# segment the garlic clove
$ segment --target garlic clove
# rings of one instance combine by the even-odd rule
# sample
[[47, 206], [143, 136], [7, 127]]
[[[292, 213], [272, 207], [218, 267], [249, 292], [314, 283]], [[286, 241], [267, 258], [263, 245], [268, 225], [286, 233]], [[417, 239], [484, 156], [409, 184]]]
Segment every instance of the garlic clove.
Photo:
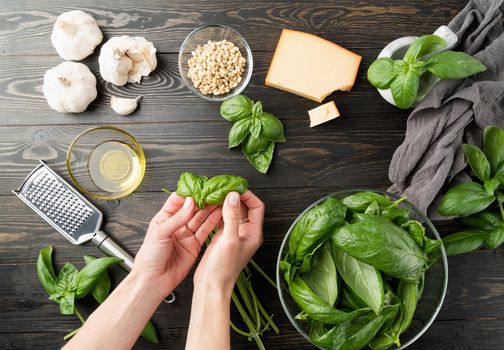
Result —
[[138, 106], [138, 101], [144, 96], [138, 96], [137, 98], [131, 99], [127, 98], [123, 98], [112, 96], [110, 102], [111, 107], [117, 114], [125, 116], [130, 114], [134, 112], [137, 108]]
[[93, 53], [95, 48], [103, 40], [103, 36], [95, 19], [90, 15], [80, 10], [73, 10], [62, 14], [58, 17], [54, 25], [51, 37], [51, 41], [57, 52], [63, 59], [79, 61]]

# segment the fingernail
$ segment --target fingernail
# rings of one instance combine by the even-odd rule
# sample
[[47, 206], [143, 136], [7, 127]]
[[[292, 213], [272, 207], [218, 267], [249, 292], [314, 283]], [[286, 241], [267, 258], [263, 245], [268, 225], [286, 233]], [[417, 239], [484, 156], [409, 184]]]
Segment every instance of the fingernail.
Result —
[[229, 196], [229, 203], [234, 206], [238, 205], [240, 198], [239, 194], [236, 192], [231, 192]]
[[187, 210], [188, 209], [191, 207], [191, 197], [186, 197], [185, 201], [184, 202], [183, 208]]

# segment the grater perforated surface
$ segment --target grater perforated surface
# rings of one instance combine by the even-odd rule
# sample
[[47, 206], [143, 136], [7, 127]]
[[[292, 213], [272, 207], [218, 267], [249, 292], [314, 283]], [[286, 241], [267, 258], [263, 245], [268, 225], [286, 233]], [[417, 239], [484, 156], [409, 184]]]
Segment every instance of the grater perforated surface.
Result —
[[44, 164], [42, 164], [30, 174], [16, 194], [42, 217], [74, 244], [79, 244], [91, 238], [94, 233], [98, 230], [101, 224], [102, 216], [101, 212], [82, 196], [63, 179]]

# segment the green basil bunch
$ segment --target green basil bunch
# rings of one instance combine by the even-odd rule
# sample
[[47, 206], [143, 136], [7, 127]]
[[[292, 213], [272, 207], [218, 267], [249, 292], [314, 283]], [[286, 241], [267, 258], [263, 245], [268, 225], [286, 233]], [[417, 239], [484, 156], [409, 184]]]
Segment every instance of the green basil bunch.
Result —
[[378, 350], [384, 350], [396, 345], [400, 348], [400, 335], [410, 327], [418, 302], [422, 295], [426, 271], [439, 254], [440, 241], [427, 237], [425, 228], [421, 222], [409, 219], [410, 213], [408, 207], [399, 205], [405, 198], [393, 202], [390, 198], [374, 192], [359, 192], [339, 200], [331, 197], [310, 209], [299, 218], [290, 234], [287, 252], [280, 264], [288, 291], [301, 311], [295, 318], [308, 323], [310, 330], [309, 335], [311, 342], [325, 349], [357, 350], [367, 347]]
[[[441, 215], [459, 217], [462, 222], [472, 228], [470, 229], [452, 234], [443, 238], [445, 248], [448, 255], [456, 255], [478, 249], [484, 246], [489, 249], [494, 249], [504, 243], [504, 210], [502, 204], [504, 200], [504, 195], [502, 191], [504, 187], [504, 130], [495, 126], [489, 126], [484, 129], [483, 150], [471, 144], [464, 144], [464, 153], [476, 181], [465, 183], [455, 186], [448, 190], [441, 200], [438, 210]], [[498, 209], [498, 213], [493, 210]]]
[[242, 152], [251, 164], [261, 173], [266, 173], [271, 163], [276, 142], [285, 142], [285, 138], [283, 125], [280, 120], [270, 113], [264, 112], [260, 101], [254, 101], [243, 95], [237, 95], [223, 102], [220, 108], [221, 116], [227, 120], [234, 123], [229, 133], [229, 149], [242, 145]]
[[[120, 263], [124, 260], [114, 257], [97, 258], [87, 255], [84, 256], [86, 266], [79, 271], [74, 265], [68, 262], [64, 264], [63, 268], [56, 275], [52, 261], [52, 253], [53, 249], [50, 245], [40, 250], [37, 262], [37, 274], [43, 288], [50, 295], [49, 299], [54, 301], [59, 304], [61, 314], [66, 315], [76, 314], [82, 324], [86, 321], [75, 305], [75, 300], [83, 298], [90, 293], [99, 304], [103, 303], [110, 293], [111, 283], [107, 270], [111, 265]], [[153, 324], [149, 321], [142, 333], [141, 336], [154, 343], [158, 343], [157, 334]], [[70, 333], [64, 338], [65, 340], [76, 334], [78, 330], [78, 328]]]
[[390, 89], [395, 103], [400, 108], [406, 109], [411, 107], [415, 102], [418, 92], [420, 81], [420, 77], [427, 72], [442, 80], [451, 79], [462, 79], [486, 70], [486, 67], [476, 59], [462, 52], [446, 51], [436, 53], [446, 45], [446, 42], [438, 36], [434, 35], [427, 35], [417, 38], [408, 49], [403, 58], [395, 60], [385, 57], [379, 58], [372, 63], [369, 68], [367, 74], [367, 78], [372, 85], [379, 89]]
[[185, 172], [180, 175], [177, 185], [176, 193], [182, 197], [192, 197], [194, 200], [198, 208], [202, 209], [207, 205], [222, 205], [228, 193], [234, 191], [238, 192], [242, 194], [246, 192], [248, 188], [248, 181], [242, 177], [230, 175], [219, 175], [209, 179], [205, 176], [201, 176], [190, 172]]

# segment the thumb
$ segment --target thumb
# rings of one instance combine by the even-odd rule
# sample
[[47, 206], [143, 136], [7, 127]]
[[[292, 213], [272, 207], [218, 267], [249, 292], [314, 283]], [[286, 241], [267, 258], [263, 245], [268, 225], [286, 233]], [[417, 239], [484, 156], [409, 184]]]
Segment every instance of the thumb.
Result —
[[224, 224], [223, 237], [231, 237], [235, 238], [238, 237], [240, 216], [240, 196], [238, 192], [230, 192], [227, 196], [223, 206], [223, 218]]

